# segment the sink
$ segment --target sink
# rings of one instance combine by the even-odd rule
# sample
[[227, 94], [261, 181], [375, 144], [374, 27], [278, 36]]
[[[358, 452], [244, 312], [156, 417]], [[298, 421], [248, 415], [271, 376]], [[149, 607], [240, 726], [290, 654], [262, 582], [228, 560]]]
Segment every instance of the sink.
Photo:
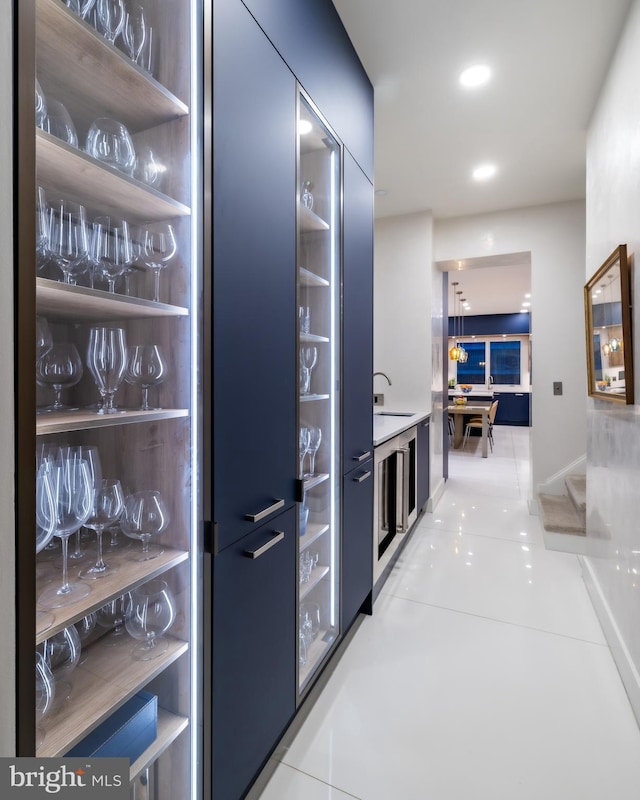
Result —
[[387, 416], [400, 417], [408, 417], [413, 416], [416, 412], [402, 412], [382, 411], [377, 412], [373, 412], [377, 415]]

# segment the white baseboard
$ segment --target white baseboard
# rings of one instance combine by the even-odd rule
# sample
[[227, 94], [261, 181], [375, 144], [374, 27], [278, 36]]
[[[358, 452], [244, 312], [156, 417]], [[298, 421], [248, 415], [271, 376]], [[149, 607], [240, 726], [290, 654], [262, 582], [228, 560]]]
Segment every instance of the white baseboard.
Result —
[[638, 724], [640, 727], [640, 675], [633, 661], [592, 568], [589, 557], [580, 557], [584, 581], [620, 675]]

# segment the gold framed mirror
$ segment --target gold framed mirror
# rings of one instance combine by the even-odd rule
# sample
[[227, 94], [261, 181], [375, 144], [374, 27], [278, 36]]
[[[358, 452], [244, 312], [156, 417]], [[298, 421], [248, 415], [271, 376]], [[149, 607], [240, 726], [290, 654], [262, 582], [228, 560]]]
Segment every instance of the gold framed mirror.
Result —
[[620, 244], [587, 283], [584, 288], [586, 336], [588, 395], [592, 397], [629, 405], [634, 403], [633, 354], [631, 330], [631, 288], [630, 273], [626, 244]]

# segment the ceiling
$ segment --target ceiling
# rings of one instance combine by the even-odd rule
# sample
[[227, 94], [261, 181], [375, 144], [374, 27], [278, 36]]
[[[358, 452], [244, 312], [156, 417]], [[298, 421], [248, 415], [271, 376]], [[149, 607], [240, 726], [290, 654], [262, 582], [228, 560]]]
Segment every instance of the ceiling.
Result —
[[[632, 0], [384, 0], [333, 0], [375, 90], [375, 217], [386, 217], [428, 210], [440, 219], [584, 198], [586, 130]], [[462, 89], [457, 82], [462, 69], [477, 63], [489, 64], [493, 76], [487, 85], [476, 90]], [[493, 180], [474, 182], [470, 173], [478, 163], [492, 161], [498, 169]], [[516, 296], [506, 301], [504, 277], [497, 274], [504, 304], [512, 306], [521, 301], [519, 283]], [[493, 270], [485, 271], [482, 285], [490, 284]]]

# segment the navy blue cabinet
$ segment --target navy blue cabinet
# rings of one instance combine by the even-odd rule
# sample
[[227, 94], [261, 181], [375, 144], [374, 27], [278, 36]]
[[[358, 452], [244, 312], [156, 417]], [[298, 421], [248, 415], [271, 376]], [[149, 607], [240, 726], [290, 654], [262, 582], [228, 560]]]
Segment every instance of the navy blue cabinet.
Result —
[[374, 493], [374, 462], [372, 458], [344, 476], [343, 485], [342, 567], [343, 571], [342, 606], [342, 630], [347, 631], [361, 610], [371, 613], [370, 595], [372, 590], [373, 576], [373, 515]]
[[496, 413], [495, 424], [529, 426], [530, 424], [530, 398], [531, 396], [529, 392], [494, 392], [494, 398], [499, 401]]
[[343, 472], [348, 472], [373, 452], [373, 416], [372, 393], [373, 371], [373, 186], [349, 154], [345, 152], [344, 160], [343, 225], [343, 349], [342, 354], [343, 434]]
[[265, 762], [295, 712], [296, 700], [296, 673], [297, 620], [295, 615], [296, 593], [296, 556], [297, 550], [296, 511], [292, 508], [229, 547], [213, 559], [213, 653], [212, 657], [213, 687], [213, 796], [218, 800], [239, 800]]
[[296, 84], [293, 75], [239, 0], [216, 0], [214, 7], [214, 77], [213, 316], [213, 517], [217, 524], [217, 548], [223, 549], [255, 528], [255, 522], [250, 519], [275, 506], [288, 507], [294, 503], [297, 452], [296, 433], [295, 247], [296, 229], [294, 200], [296, 131]]
[[416, 492], [417, 498], [416, 502], [418, 513], [421, 511], [429, 498], [430, 490], [430, 424], [429, 420], [425, 420], [417, 425], [417, 453], [416, 457], [417, 463], [417, 488]]

